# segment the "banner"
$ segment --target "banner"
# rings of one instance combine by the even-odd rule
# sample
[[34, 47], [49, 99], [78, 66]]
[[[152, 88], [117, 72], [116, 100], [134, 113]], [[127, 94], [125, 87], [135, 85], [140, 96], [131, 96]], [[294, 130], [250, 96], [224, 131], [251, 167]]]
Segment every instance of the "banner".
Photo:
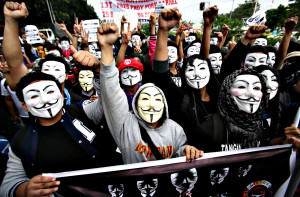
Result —
[[[101, 7], [102, 11], [102, 14], [104, 22], [114, 22], [114, 13], [117, 12], [126, 12], [130, 14], [135, 13], [137, 14], [138, 18], [139, 21], [143, 23], [148, 21], [150, 15], [155, 11], [155, 7], [157, 12], [161, 12], [160, 11], [164, 6], [165, 4], [165, 7], [174, 7], [178, 6], [178, 0], [100, 0]], [[157, 8], [156, 8], [158, 3], [159, 5]]]
[[189, 163], [185, 162], [185, 157], [140, 163], [114, 166], [76, 171], [48, 174], [42, 175], [55, 177], [62, 182], [58, 191], [61, 195], [68, 194], [67, 196], [121, 196], [125, 197], [150, 196], [154, 197], [159, 196], [169, 197], [174, 196], [244, 196], [242, 197], [262, 196], [266, 197], [273, 196], [283, 196], [287, 186], [283, 183], [288, 180], [293, 170], [293, 166], [295, 162], [295, 153], [291, 151], [291, 145], [276, 146], [221, 152], [207, 153], [201, 158]]

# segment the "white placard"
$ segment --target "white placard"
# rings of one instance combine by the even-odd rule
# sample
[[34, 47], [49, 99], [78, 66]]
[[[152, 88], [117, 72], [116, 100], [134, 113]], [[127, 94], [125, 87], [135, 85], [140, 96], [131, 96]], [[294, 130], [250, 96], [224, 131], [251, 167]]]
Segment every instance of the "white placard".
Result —
[[26, 25], [25, 28], [26, 39], [29, 44], [43, 43], [45, 41], [40, 37], [37, 27], [34, 25]]
[[266, 17], [266, 13], [263, 11], [258, 11], [249, 18], [248, 18], [246, 22], [249, 26], [254, 25], [261, 25], [267, 21]]
[[97, 36], [97, 30], [100, 24], [100, 23], [99, 19], [92, 19], [90, 20], [84, 20], [82, 24], [83, 25], [83, 29], [85, 32], [89, 32], [88, 42], [96, 42], [98, 41]]

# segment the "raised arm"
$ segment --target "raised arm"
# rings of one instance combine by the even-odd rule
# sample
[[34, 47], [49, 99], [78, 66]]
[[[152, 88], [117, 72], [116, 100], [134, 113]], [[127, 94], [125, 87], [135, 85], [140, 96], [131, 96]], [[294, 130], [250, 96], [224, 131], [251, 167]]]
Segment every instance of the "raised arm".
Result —
[[57, 23], [56, 21], [56, 24], [60, 27], [62, 31], [64, 31], [68, 38], [73, 42], [73, 37], [66, 27], [63, 21], [63, 23]]
[[119, 77], [119, 72], [115, 64], [113, 56], [113, 46], [117, 39], [119, 35], [119, 31], [117, 25], [114, 23], [102, 23], [98, 29], [98, 41], [100, 45], [102, 53], [101, 65], [100, 74], [100, 81], [101, 95], [104, 112], [107, 123], [110, 130], [115, 140], [118, 145], [123, 142], [120, 142], [120, 133], [127, 117], [130, 113], [126, 95], [120, 86]]
[[223, 46], [226, 40], [228, 33], [230, 29], [225, 23], [222, 27], [222, 38], [221, 42], [218, 42], [217, 46], [221, 49]]
[[123, 59], [125, 58], [127, 48], [130, 41], [133, 33], [135, 32], [136, 28], [134, 28], [131, 32], [130, 29], [130, 23], [128, 23], [128, 27], [127, 32], [123, 32], [121, 36], [122, 36], [122, 44], [118, 53], [116, 61], [116, 66], [118, 67]]
[[292, 17], [286, 20], [284, 25], [285, 27], [285, 32], [280, 43], [278, 50], [278, 55], [276, 58], [274, 66], [275, 69], [279, 70], [280, 68], [283, 64], [285, 56], [286, 56], [290, 41], [292, 34], [292, 33], [297, 25], [298, 20], [298, 16], [294, 17]]
[[215, 4], [214, 6], [209, 8], [204, 11], [203, 10], [203, 14], [204, 26], [202, 39], [200, 53], [203, 57], [208, 58], [209, 54], [210, 46], [210, 36], [213, 23], [215, 20], [218, 14], [218, 8]]
[[80, 23], [78, 23], [78, 19], [76, 16], [76, 21], [74, 25], [73, 24], [74, 38], [73, 36], [72, 44], [77, 51], [78, 45], [78, 43], [79, 35], [81, 31], [80, 31], [82, 27], [82, 19]]
[[3, 52], [7, 62], [11, 75], [7, 77], [7, 82], [13, 91], [19, 81], [28, 71], [26, 67], [23, 62], [23, 56], [19, 39], [19, 33], [18, 21], [26, 18], [29, 14], [26, 7], [25, 3], [6, 2], [3, 9], [5, 18], [5, 23], [3, 39]]
[[155, 28], [158, 18], [158, 14], [156, 13], [152, 13], [154, 14], [151, 14], [149, 18], [149, 22], [150, 26], [149, 25], [150, 31], [149, 48], [149, 54], [151, 65], [152, 67], [153, 65], [153, 59], [155, 51], [157, 39], [156, 36]]
[[159, 18], [159, 26], [157, 36], [157, 42], [155, 52], [154, 59], [164, 61], [168, 59], [167, 45], [168, 35], [170, 29], [176, 26], [181, 17], [181, 14], [177, 8], [174, 8], [170, 9], [165, 9], [161, 11]]

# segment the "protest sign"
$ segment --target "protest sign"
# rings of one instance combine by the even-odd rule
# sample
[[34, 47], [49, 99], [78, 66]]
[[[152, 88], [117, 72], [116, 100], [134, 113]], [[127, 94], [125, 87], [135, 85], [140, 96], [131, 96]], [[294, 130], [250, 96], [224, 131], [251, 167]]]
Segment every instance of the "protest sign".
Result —
[[83, 25], [83, 29], [86, 33], [89, 32], [88, 42], [98, 42], [97, 35], [97, 30], [100, 24], [100, 23], [99, 19], [94, 19], [90, 20], [84, 20], [82, 24]]
[[262, 11], [259, 11], [254, 14], [248, 19], [247, 20], [246, 22], [249, 26], [254, 25], [262, 25], [267, 21], [266, 17], [266, 13]]
[[26, 25], [25, 27], [26, 41], [30, 44], [42, 43], [44, 42], [42, 38], [40, 37], [37, 27], [34, 25]]
[[70, 194], [75, 195], [94, 196], [144, 196], [148, 195], [153, 196], [162, 196], [166, 197], [171, 196], [189, 195], [198, 196], [238, 196], [249, 197], [253, 195], [276, 196], [283, 196], [287, 186], [283, 184], [290, 177], [295, 161], [295, 153], [291, 151], [291, 145], [283, 145], [279, 146], [275, 146], [211, 153], [205, 153], [203, 157], [192, 162], [186, 163], [185, 157], [140, 163], [115, 166], [50, 174], [42, 174], [45, 176], [53, 176], [62, 182], [59, 191], [66, 191]]

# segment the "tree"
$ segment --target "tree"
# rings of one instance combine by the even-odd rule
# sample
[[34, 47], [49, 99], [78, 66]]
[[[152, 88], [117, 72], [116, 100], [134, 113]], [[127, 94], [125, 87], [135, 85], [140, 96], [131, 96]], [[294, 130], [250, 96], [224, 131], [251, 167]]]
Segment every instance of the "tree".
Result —
[[[244, 4], [239, 4], [239, 5], [232, 13], [232, 18], [242, 20], [244, 18], [248, 18], [253, 15], [254, 11], [255, 5], [256, 0], [246, 0]], [[258, 2], [257, 5], [256, 11], [258, 11], [260, 9], [260, 5]]]
[[271, 29], [274, 30], [279, 27], [283, 27], [284, 26], [284, 22], [288, 17], [288, 11], [286, 7], [280, 4], [280, 6], [276, 9], [272, 9], [267, 11], [266, 14], [267, 19], [266, 26]]

